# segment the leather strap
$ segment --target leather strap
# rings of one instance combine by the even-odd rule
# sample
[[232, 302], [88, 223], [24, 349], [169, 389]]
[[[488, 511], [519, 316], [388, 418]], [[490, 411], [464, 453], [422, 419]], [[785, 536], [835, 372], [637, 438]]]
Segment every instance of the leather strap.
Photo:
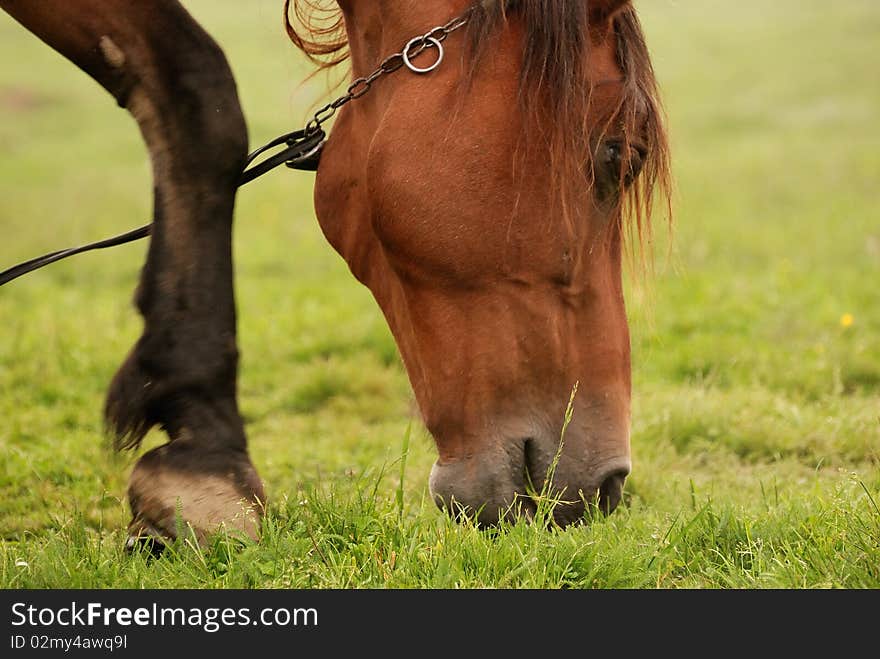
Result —
[[[238, 183], [240, 187], [279, 166], [283, 164], [292, 169], [307, 171], [317, 171], [326, 135], [321, 128], [308, 132], [301, 130], [283, 135], [254, 151], [247, 158], [245, 168]], [[113, 247], [135, 241], [150, 235], [152, 224], [142, 227], [114, 237], [77, 247], [57, 251], [23, 262], [0, 273], [0, 287], [28, 273], [66, 258], [89, 251]], [[253, 166], [252, 164], [261, 154], [285, 144], [284, 149]]]

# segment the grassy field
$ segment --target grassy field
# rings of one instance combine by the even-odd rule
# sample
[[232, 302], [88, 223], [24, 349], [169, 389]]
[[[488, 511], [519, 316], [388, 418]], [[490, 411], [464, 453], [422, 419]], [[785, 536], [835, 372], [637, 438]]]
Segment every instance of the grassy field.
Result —
[[[561, 531], [520, 524], [485, 533], [447, 521], [426, 496], [434, 445], [412, 413], [412, 395], [389, 331], [370, 295], [323, 240], [312, 212], [310, 174], [275, 172], [239, 196], [235, 239], [242, 364], [240, 390], [254, 458], [272, 499], [262, 542], [243, 546], [224, 538], [205, 550], [180, 545], [156, 562], [124, 554], [125, 484], [135, 455], [113, 455], [101, 433], [101, 409], [106, 385], [141, 329], [131, 299], [146, 249], [143, 243], [78, 257], [14, 282], [0, 294], [0, 587], [199, 587], [880, 588], [880, 255], [880, 5], [875, 0], [744, 2], [639, 2], [670, 118], [677, 185], [675, 237], [658, 230], [656, 275], [645, 284], [627, 283], [634, 361], [633, 471], [619, 512], [592, 525]], [[0, 268], [48, 251], [122, 232], [146, 222], [150, 214], [150, 179], [145, 153], [133, 123], [97, 85], [4, 16], [0, 20]], [[236, 74], [254, 145], [302, 125], [311, 104], [329, 95], [327, 79], [300, 84], [310, 68], [282, 35], [279, 0], [190, 0], [185, 3], [224, 46]]]

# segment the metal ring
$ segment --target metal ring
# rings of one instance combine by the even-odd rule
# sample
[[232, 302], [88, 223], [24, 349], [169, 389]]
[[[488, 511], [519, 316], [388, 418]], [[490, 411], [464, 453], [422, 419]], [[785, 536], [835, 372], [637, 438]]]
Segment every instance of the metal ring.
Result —
[[[404, 49], [402, 53], [403, 61], [406, 67], [413, 72], [418, 74], [422, 74], [430, 72], [436, 69], [442, 63], [444, 56], [444, 50], [440, 41], [433, 37], [429, 37], [419, 36], [409, 41]], [[409, 53], [413, 46], [419, 42], [422, 46], [433, 45], [438, 49], [439, 54], [437, 59], [432, 65], [422, 68], [417, 67], [411, 62]]]

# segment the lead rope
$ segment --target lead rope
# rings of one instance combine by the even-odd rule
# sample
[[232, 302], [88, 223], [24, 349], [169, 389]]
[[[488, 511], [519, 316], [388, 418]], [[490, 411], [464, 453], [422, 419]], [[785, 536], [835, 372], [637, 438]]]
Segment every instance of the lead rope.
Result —
[[[325, 138], [325, 132], [320, 127], [308, 134], [303, 130], [280, 136], [249, 155], [246, 161], [245, 169], [236, 186], [240, 187], [283, 163], [292, 168], [316, 172]], [[0, 287], [26, 274], [66, 258], [89, 251], [112, 247], [136, 241], [151, 235], [152, 223], [117, 236], [78, 247], [53, 252], [18, 264], [0, 273]], [[283, 144], [287, 144], [287, 148], [252, 167], [247, 168], [260, 154]]]
[[[410, 40], [401, 51], [386, 58], [377, 69], [367, 76], [354, 80], [343, 95], [319, 109], [303, 129], [282, 135], [249, 154], [245, 162], [244, 170], [237, 184], [240, 187], [283, 164], [289, 168], [304, 171], [317, 171], [326, 138], [323, 124], [334, 116], [339, 109], [348, 103], [365, 95], [377, 79], [405, 67], [417, 74], [429, 73], [439, 67], [444, 58], [444, 48], [442, 44], [449, 35], [467, 24], [476, 9], [472, 8], [446, 23]], [[152, 223], [114, 237], [78, 247], [53, 252], [16, 265], [0, 273], [0, 286], [33, 271], [69, 257], [89, 251], [117, 246], [135, 241], [150, 235]], [[437, 58], [430, 66], [418, 67], [412, 61], [431, 47], [438, 50]], [[255, 160], [265, 153], [286, 144], [284, 149], [256, 164]], [[481, 6], [492, 4], [496, 0], [483, 0]]]

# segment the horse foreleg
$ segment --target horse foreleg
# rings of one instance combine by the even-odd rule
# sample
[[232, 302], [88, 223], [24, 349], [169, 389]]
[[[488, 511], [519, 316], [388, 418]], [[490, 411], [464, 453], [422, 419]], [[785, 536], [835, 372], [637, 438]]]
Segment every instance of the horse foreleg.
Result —
[[190, 524], [201, 541], [223, 524], [256, 538], [264, 494], [259, 478], [247, 454], [246, 438], [236, 399], [237, 354], [231, 232], [236, 185], [247, 152], [247, 133], [232, 74], [220, 48], [175, 0], [0, 0], [0, 7], [99, 82], [137, 121], [151, 157], [154, 181], [154, 223], [148, 255], [135, 301], [144, 319], [143, 334], [114, 379], [107, 398], [106, 416], [119, 448], [136, 448], [150, 428], [157, 424], [167, 432], [170, 442], [143, 455], [131, 472], [128, 493], [133, 519], [129, 528], [134, 537], [177, 537], [181, 521]]

